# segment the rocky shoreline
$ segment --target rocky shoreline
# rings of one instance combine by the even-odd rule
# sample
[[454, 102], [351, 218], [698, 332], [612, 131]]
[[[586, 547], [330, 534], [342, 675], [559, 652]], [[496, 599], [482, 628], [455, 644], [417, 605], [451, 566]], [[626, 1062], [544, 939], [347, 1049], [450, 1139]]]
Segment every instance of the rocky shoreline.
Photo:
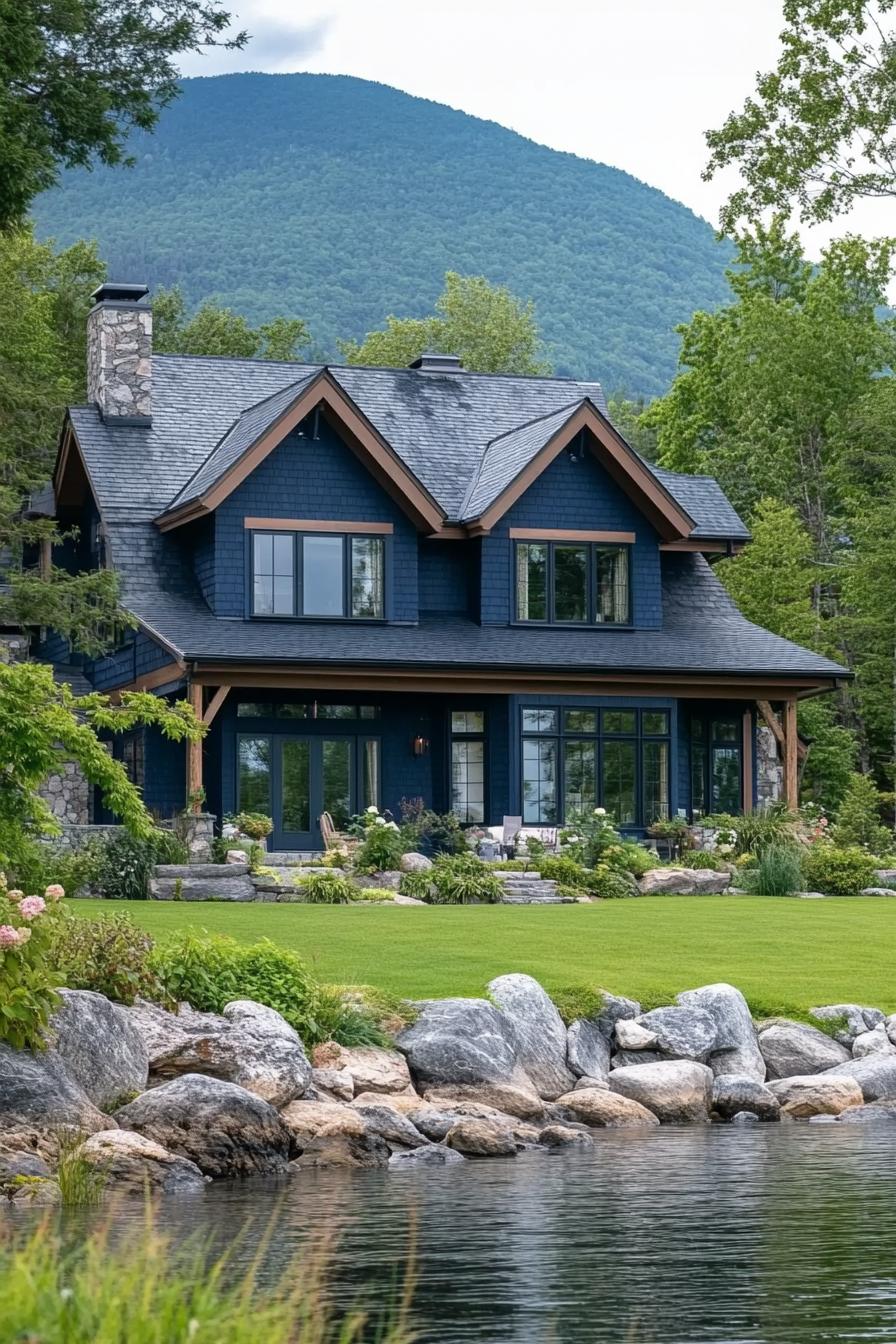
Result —
[[811, 1011], [819, 1026], [783, 1019], [755, 1023], [743, 995], [733, 985], [714, 984], [681, 993], [674, 1004], [645, 1011], [632, 999], [605, 992], [599, 1012], [566, 1025], [546, 991], [528, 975], [508, 974], [491, 981], [487, 998], [429, 1000], [415, 1005], [417, 1019], [397, 1035], [395, 1047], [319, 1045], [310, 1059], [294, 1029], [276, 1011], [245, 999], [228, 1004], [221, 1015], [197, 1012], [185, 1004], [175, 1014], [144, 1000], [126, 1008], [90, 991], [63, 990], [45, 1052], [33, 1053], [0, 1045], [0, 1188], [16, 1203], [54, 1204], [62, 1198], [54, 1173], [62, 1133], [83, 1135], [79, 1156], [102, 1173], [109, 1191], [179, 1193], [201, 1190], [208, 1180], [261, 1174], [299, 1177], [307, 1167], [393, 1168], [460, 1163], [468, 1159], [587, 1148], [608, 1128], [795, 1121], [896, 1125], [896, 1015], [856, 1004], [825, 1005]]

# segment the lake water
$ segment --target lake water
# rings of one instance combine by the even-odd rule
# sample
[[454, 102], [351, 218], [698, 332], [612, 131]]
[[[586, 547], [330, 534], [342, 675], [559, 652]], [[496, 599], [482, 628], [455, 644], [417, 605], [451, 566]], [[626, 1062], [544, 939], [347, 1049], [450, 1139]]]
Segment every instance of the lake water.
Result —
[[[333, 1290], [338, 1302], [387, 1300], [405, 1268], [410, 1226], [416, 1225], [416, 1316], [420, 1339], [430, 1344], [805, 1344], [827, 1341], [896, 1341], [896, 1128], [792, 1124], [618, 1132], [599, 1135], [592, 1153], [549, 1156], [539, 1153], [450, 1167], [386, 1172], [307, 1171], [287, 1182], [220, 1183], [199, 1197], [163, 1203], [161, 1223], [178, 1237], [198, 1232], [223, 1244], [243, 1230], [237, 1257], [248, 1261], [264, 1228], [275, 1223], [263, 1272], [274, 1277], [314, 1233], [338, 1223], [342, 1231]], [[143, 1217], [139, 1200], [117, 1213], [125, 1222]], [[69, 1213], [72, 1232], [96, 1213]]]

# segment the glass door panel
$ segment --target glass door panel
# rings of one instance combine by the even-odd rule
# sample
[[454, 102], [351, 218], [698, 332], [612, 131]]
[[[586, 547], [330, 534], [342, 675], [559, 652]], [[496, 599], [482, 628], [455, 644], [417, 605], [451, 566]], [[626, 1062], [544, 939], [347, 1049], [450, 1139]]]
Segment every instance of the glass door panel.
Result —
[[362, 811], [370, 806], [380, 806], [380, 739], [361, 739], [360, 780], [361, 794], [360, 807]]
[[304, 835], [311, 831], [311, 743], [309, 739], [287, 738], [282, 741], [281, 756], [281, 830], [287, 834]]
[[237, 760], [237, 803], [239, 811], [256, 812], [271, 815], [271, 740], [267, 737], [253, 737], [240, 735], [238, 739]]
[[589, 813], [593, 810], [596, 800], [596, 743], [592, 741], [579, 741], [571, 740], [564, 743], [564, 816], [567, 821], [579, 813]]
[[607, 811], [613, 814], [617, 825], [628, 826], [636, 824], [636, 742], [606, 740], [603, 745], [602, 802]]
[[319, 742], [321, 757], [321, 810], [330, 814], [337, 829], [344, 829], [353, 811], [351, 779], [352, 775], [352, 755], [355, 739], [347, 737], [332, 739], [324, 739]]

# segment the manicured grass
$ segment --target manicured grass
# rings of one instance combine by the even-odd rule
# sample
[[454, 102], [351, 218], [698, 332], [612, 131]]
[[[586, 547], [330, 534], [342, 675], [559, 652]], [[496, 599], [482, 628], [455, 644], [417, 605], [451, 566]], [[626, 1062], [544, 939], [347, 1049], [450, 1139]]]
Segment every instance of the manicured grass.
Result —
[[186, 903], [71, 901], [69, 909], [85, 914], [124, 909], [158, 939], [184, 926], [226, 933], [246, 942], [265, 936], [304, 955], [323, 981], [366, 983], [412, 997], [480, 994], [490, 978], [509, 971], [530, 972], [550, 989], [587, 983], [648, 1000], [721, 979], [741, 988], [757, 1015], [842, 1001], [855, 1001], [896, 1010], [896, 900], [866, 898], [814, 901], [752, 897], [653, 897], [568, 907], [431, 907], [191, 904]]

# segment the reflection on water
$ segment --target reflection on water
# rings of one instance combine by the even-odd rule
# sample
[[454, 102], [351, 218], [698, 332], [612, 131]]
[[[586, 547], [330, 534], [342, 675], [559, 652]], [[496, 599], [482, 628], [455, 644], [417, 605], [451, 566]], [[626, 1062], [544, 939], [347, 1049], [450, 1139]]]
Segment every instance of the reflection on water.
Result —
[[[402, 1279], [410, 1224], [416, 1221], [418, 1286], [416, 1300], [420, 1338], [428, 1344], [703, 1344], [820, 1344], [824, 1341], [896, 1341], [896, 1129], [795, 1124], [617, 1133], [600, 1136], [589, 1155], [523, 1154], [515, 1160], [471, 1162], [462, 1167], [394, 1172], [306, 1171], [287, 1183], [216, 1184], [202, 1196], [162, 1204], [163, 1222], [177, 1239], [198, 1232], [226, 1245], [243, 1230], [236, 1257], [247, 1262], [271, 1219], [275, 1220], [262, 1274], [276, 1275], [310, 1237], [336, 1222], [343, 1227], [333, 1292], [346, 1306], [361, 1294], [382, 1303]], [[66, 1214], [72, 1235], [99, 1214], [92, 1211]], [[138, 1201], [118, 1211], [123, 1223], [143, 1217]]]

